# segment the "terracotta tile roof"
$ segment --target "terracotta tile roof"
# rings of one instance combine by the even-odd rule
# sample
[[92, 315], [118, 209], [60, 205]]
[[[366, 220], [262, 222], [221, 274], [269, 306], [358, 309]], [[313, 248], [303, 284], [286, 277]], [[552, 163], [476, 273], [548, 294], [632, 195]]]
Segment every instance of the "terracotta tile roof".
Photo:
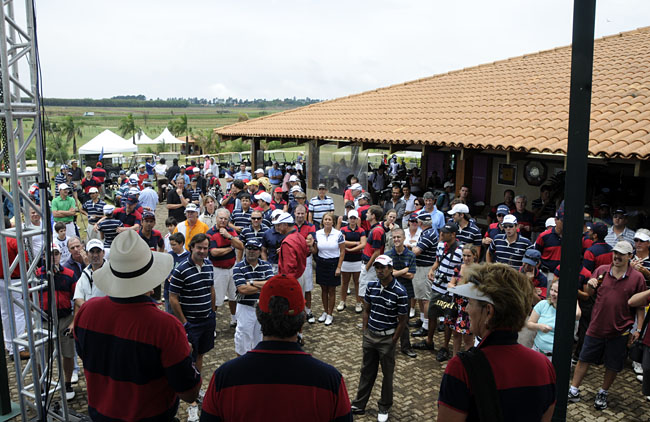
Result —
[[[328, 139], [375, 143], [428, 144], [441, 146], [536, 152], [566, 153], [569, 98], [571, 47], [563, 47], [451, 72], [307, 106], [215, 129], [218, 134], [229, 137]], [[598, 157], [650, 158], [650, 35], [650, 26], [596, 40], [595, 45], [590, 140], [589, 153]]]

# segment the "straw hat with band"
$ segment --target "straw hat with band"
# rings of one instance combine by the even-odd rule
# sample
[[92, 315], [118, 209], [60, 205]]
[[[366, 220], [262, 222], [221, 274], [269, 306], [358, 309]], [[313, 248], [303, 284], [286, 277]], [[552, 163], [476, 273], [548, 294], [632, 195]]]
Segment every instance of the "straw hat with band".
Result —
[[109, 296], [120, 298], [127, 298], [141, 295], [161, 284], [171, 271], [173, 266], [173, 259], [170, 254], [151, 251], [145, 241], [134, 230], [126, 230], [116, 236], [111, 246], [111, 252], [108, 265], [104, 265], [93, 273], [93, 280], [99, 289]]

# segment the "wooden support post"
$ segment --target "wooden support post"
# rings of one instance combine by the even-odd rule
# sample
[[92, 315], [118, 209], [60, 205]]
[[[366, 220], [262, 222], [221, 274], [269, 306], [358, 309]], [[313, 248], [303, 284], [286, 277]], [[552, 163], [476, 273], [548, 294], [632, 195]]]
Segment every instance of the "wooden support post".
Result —
[[316, 190], [319, 182], [319, 141], [315, 140], [311, 140], [308, 144], [307, 153], [307, 189], [312, 189]]
[[460, 153], [456, 168], [455, 185], [455, 191], [457, 196], [459, 194], [460, 188], [463, 184], [471, 185], [473, 174], [473, 161], [474, 151], [472, 150], [463, 149]]
[[261, 161], [258, 156], [258, 152], [264, 153], [260, 150], [261, 138], [251, 138], [251, 171], [254, 172], [258, 168], [263, 167], [263, 157]]

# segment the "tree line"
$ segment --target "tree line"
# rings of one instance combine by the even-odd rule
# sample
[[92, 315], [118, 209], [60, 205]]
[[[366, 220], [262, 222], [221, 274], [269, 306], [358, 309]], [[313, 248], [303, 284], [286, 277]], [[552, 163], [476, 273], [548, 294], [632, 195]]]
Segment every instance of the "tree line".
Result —
[[221, 98], [206, 99], [194, 97], [186, 98], [148, 99], [143, 95], [123, 95], [102, 99], [95, 99], [85, 98], [81, 99], [67, 98], [44, 98], [42, 103], [46, 106], [68, 106], [91, 107], [123, 107], [184, 108], [192, 106], [214, 107], [218, 108], [228, 107], [281, 108], [294, 108], [320, 102], [321, 100], [308, 98], [296, 98], [274, 99], [270, 100], [264, 99], [242, 99], [230, 97], [225, 99]]

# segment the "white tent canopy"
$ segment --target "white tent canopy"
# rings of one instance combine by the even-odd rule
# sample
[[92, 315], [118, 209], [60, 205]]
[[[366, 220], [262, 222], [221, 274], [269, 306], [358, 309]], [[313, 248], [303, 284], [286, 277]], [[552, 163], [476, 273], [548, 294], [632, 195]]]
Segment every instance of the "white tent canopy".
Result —
[[156, 144], [160, 144], [164, 142], [166, 144], [184, 144], [184, 141], [180, 140], [174, 136], [172, 134], [168, 129], [169, 128], [165, 128], [163, 132], [157, 137], [155, 139], [154, 138], [152, 143]]
[[[136, 145], [145, 144], [153, 144], [157, 143], [155, 142], [142, 131], [143, 132], [137, 133], [135, 135], [135, 141]], [[132, 140], [132, 136], [128, 138]]]
[[102, 150], [104, 154], [116, 153], [137, 152], [137, 146], [130, 141], [127, 140], [107, 129], [82, 146], [79, 150], [79, 155], [96, 154], [102, 154]]

